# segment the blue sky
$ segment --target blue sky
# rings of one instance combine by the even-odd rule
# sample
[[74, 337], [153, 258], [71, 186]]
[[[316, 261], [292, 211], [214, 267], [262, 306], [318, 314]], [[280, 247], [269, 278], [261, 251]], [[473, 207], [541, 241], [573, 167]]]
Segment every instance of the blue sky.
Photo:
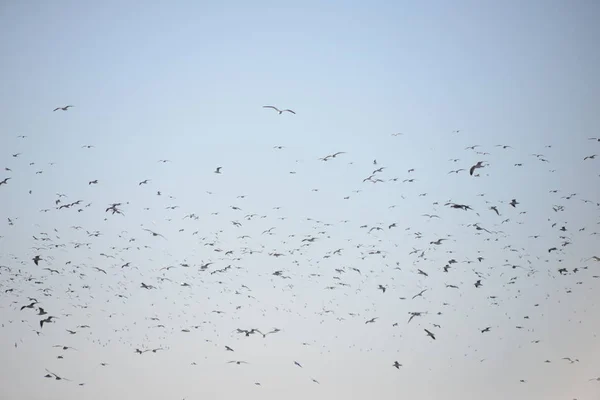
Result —
[[[161, 399], [317, 397], [447, 399], [594, 399], [600, 394], [598, 350], [598, 265], [588, 258], [598, 254], [599, 160], [583, 158], [600, 152], [600, 128], [596, 112], [600, 103], [598, 3], [590, 1], [473, 2], [304, 2], [298, 6], [277, 2], [225, 2], [218, 5], [198, 2], [61, 2], [0, 5], [0, 39], [2, 76], [0, 138], [1, 179], [12, 178], [0, 188], [0, 266], [0, 295], [1, 345], [10, 362], [0, 365], [0, 398], [103, 399], [107, 397]], [[57, 321], [40, 330], [35, 310], [19, 310], [33, 296]], [[67, 194], [61, 204], [82, 199], [82, 209], [55, 210], [56, 193]], [[231, 332], [254, 327], [266, 332], [276, 326], [281, 333], [247, 337]], [[478, 161], [487, 161], [477, 177], [448, 171], [469, 168]], [[124, 216], [105, 213], [106, 206], [121, 201]], [[74, 381], [44, 380], [45, 368]], [[381, 183], [362, 182], [379, 166]], [[293, 109], [296, 115], [261, 108], [264, 104]], [[474, 211], [451, 210], [446, 202], [471, 205]], [[164, 351], [136, 355], [133, 349], [165, 347]], [[75, 347], [72, 353], [51, 347], [57, 343]], [[346, 152], [324, 163], [319, 158], [340, 151]], [[427, 313], [407, 324], [410, 311]], [[458, 260], [447, 274], [442, 270], [450, 259]], [[38, 253], [44, 259], [37, 268], [30, 260]], [[226, 365], [226, 361], [247, 360], [250, 365]], [[151, 236], [143, 227], [161, 233], [166, 239]], [[66, 112], [51, 110], [69, 104], [75, 105]], [[424, 329], [435, 331], [435, 342], [425, 335]], [[140, 289], [140, 282], [156, 286], [155, 290]], [[290, 280], [271, 275], [280, 269]], [[495, 233], [475, 231], [474, 223]], [[46, 233], [52, 241], [35, 241]], [[198, 266], [214, 262], [205, 272]], [[439, 247], [430, 242], [447, 238]]]

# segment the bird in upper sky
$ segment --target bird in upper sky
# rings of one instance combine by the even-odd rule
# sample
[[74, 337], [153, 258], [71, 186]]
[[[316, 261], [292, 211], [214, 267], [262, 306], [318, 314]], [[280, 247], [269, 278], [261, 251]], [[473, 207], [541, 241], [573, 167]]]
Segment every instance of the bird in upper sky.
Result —
[[470, 168], [469, 172], [471, 176], [475, 173], [474, 172], [476, 169], [485, 167], [486, 166], [482, 164], [486, 161], [478, 161], [477, 163]]
[[72, 105], [68, 105], [63, 107], [58, 107], [53, 110], [54, 111], [60, 110], [65, 111], [66, 111], [70, 108], [75, 106]]
[[263, 108], [268, 108], [276, 110], [279, 114], [282, 114], [284, 112], [289, 112], [293, 114], [297, 114], [293, 111], [294, 110], [288, 109], [281, 110], [274, 106], [266, 105], [268, 106], [263, 106]]
[[436, 340], [436, 338], [434, 334], [428, 330], [426, 329], [424, 329], [424, 330], [428, 336], [432, 338], [434, 340]]
[[219, 167], [216, 168], [214, 172], [216, 174], [221, 174], [221, 169], [223, 168], [219, 166]]

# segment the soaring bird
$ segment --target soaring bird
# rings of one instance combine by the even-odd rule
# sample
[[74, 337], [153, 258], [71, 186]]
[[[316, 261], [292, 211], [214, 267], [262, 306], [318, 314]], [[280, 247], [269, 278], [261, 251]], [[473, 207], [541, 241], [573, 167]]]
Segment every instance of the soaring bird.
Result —
[[403, 365], [401, 364], [397, 361], [395, 361], [393, 365], [393, 366], [398, 369]]
[[37, 267], [37, 265], [40, 265], [38, 264], [40, 260], [42, 260], [39, 255], [37, 255], [32, 259]]
[[270, 105], [268, 106], [263, 106], [263, 108], [270, 108], [275, 110], [280, 114], [282, 114], [284, 112], [289, 112], [293, 114], [297, 114], [292, 110], [288, 109], [280, 110], [276, 107], [274, 106], [270, 106]]
[[471, 176], [474, 174], [475, 169], [482, 168], [484, 167], [483, 163], [486, 161], [478, 161], [477, 164], [473, 165], [470, 169], [469, 172]]
[[427, 333], [427, 335], [430, 337], [434, 340], [436, 340], [435, 335], [433, 333], [426, 329], [423, 330]]
[[244, 361], [240, 361], [232, 360], [234, 361], [229, 361], [228, 364], [233, 363], [237, 364], [238, 365], [245, 364], [249, 364], [248, 362]]
[[165, 239], [166, 239], [162, 234], [158, 233], [146, 228], [144, 228], [142, 229], [149, 232], [153, 235], [151, 236], [157, 237], [159, 236]]
[[598, 155], [595, 154], [593, 155], [592, 155], [584, 157], [584, 161], [588, 159], [596, 159], [594, 158]]
[[7, 184], [8, 180], [13, 179], [9, 177], [6, 178], [1, 181], [0, 180], [0, 185]]
[[58, 107], [53, 110], [53, 112], [59, 110], [66, 111], [70, 108], [75, 106], [72, 105], [68, 105], [63, 107]]
[[221, 174], [221, 171], [222, 167], [217, 167], [214, 172], [214, 173], [219, 174]]

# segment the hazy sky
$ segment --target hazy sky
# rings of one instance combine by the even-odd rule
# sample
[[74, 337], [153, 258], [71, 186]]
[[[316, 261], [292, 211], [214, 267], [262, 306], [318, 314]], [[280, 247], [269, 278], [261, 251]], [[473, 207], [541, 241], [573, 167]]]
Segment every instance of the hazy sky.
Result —
[[[21, 400], [138, 399], [349, 399], [599, 399], [600, 355], [600, 263], [589, 258], [600, 255], [600, 139], [600, 93], [600, 3], [593, 1], [312, 2], [129, 2], [34, 1], [0, 3], [1, 88], [0, 157], [0, 209], [0, 398]], [[280, 332], [246, 336], [235, 329]], [[468, 169], [480, 160], [486, 165], [470, 176]], [[280, 115], [265, 104], [296, 111]], [[70, 381], [45, 378], [46, 369]], [[467, 211], [446, 206], [450, 202], [472, 207]], [[123, 215], [105, 211], [114, 202]], [[58, 317], [40, 329], [41, 318]], [[346, 152], [324, 161], [318, 159], [337, 152]], [[410, 312], [422, 312], [409, 323]]]

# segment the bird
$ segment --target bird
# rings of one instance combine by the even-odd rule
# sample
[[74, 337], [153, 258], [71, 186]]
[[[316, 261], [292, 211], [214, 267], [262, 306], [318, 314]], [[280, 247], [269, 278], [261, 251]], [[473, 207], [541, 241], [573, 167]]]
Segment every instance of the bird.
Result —
[[279, 114], [282, 114], [284, 112], [289, 112], [293, 114], [297, 114], [293, 111], [294, 110], [288, 109], [281, 110], [274, 106], [266, 105], [268, 106], [263, 106], [263, 108], [268, 108], [276, 110]]
[[221, 174], [221, 171], [222, 167], [217, 167], [214, 172], [216, 174]]
[[399, 361], [394, 361], [393, 366], [398, 369], [403, 365], [398, 362]]
[[47, 369], [45, 369], [48, 374], [44, 376], [47, 378], [53, 378], [53, 376], [55, 380], [61, 380], [70, 381], [69, 379], [63, 378], [52, 372]]
[[584, 157], [583, 161], [584, 159], [584, 161], [590, 159], [595, 159], [596, 156], [597, 158], [597, 154], [593, 154], [595, 155], [592, 155]]
[[63, 107], [58, 107], [53, 110], [54, 111], [60, 110], [65, 111], [66, 111], [70, 108], [75, 106], [72, 105], [68, 105]]
[[470, 168], [469, 172], [471, 176], [473, 175], [475, 170], [479, 168], [483, 168], [485, 165], [482, 164], [486, 161], [478, 161], [477, 163]]
[[417, 294], [412, 297], [412, 299], [415, 299], [417, 297], [422, 297], [423, 293], [427, 291], [429, 289], [425, 289], [423, 290]]
[[375, 317], [371, 319], [366, 321], [365, 324], [374, 323], [378, 317]]
[[144, 228], [142, 229], [149, 232], [153, 235], [151, 236], [157, 237], [159, 236], [165, 239], [166, 239], [162, 234], [158, 233], [146, 228]]
[[436, 338], [434, 334], [428, 330], [426, 329], [424, 329], [424, 330], [428, 336], [432, 338], [434, 340], [436, 340]]
[[229, 361], [228, 364], [234, 363], [238, 365], [245, 364], [250, 364], [248, 363], [249, 362], [243, 361], [231, 360], [233, 361]]
[[487, 327], [483, 329], [482, 328], [481, 333], [491, 332], [490, 331], [491, 327]]
[[1, 181], [0, 182], [0, 186], [4, 184], [6, 184], [9, 182], [7, 181], [13, 178], [8, 177], [6, 178]]
[[37, 263], [42, 260], [39, 255], [37, 255], [32, 259], [36, 266], [40, 264]]
[[40, 328], [43, 328], [43, 324], [46, 323], [51, 323], [54, 321], [51, 321], [57, 317], [52, 316], [48, 316], [47, 318], [40, 320], [39, 325], [40, 323]]

